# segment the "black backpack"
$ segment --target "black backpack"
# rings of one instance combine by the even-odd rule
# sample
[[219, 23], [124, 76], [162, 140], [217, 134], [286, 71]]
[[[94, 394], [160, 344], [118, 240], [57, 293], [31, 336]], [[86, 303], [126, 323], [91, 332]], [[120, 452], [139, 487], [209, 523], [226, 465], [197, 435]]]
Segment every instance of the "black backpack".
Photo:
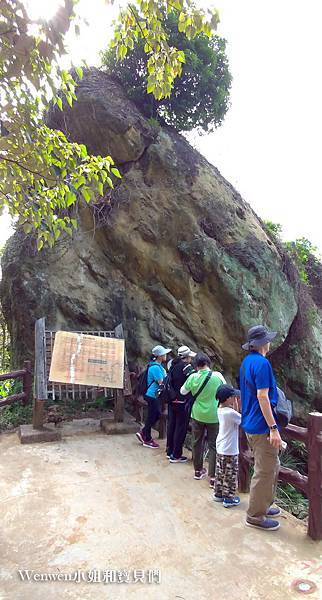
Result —
[[170, 403], [176, 400], [177, 395], [172, 385], [172, 382], [171, 371], [170, 371], [163, 382], [159, 387], [156, 393], [157, 397], [162, 401], [168, 403]]
[[139, 397], [140, 396], [145, 396], [146, 393], [148, 389], [148, 374], [149, 366], [148, 366], [139, 374], [138, 379], [138, 385], [137, 389]]

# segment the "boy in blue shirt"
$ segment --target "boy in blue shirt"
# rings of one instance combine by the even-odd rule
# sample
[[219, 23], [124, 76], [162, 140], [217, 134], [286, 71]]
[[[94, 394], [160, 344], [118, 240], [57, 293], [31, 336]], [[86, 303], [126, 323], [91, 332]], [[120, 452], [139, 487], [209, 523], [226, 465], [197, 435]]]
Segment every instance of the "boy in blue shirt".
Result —
[[281, 513], [280, 509], [271, 507], [275, 497], [279, 467], [279, 452], [282, 442], [276, 422], [274, 412], [277, 402], [277, 388], [274, 373], [270, 363], [266, 356], [270, 348], [270, 343], [276, 336], [277, 332], [269, 332], [265, 326], [254, 326], [248, 332], [248, 341], [241, 348], [250, 351], [241, 364], [240, 373], [240, 384], [242, 411], [242, 427], [246, 433], [248, 441], [254, 456], [254, 472], [251, 482], [249, 505], [246, 520], [246, 525], [264, 530], [277, 530], [281, 523], [269, 517], [278, 517]]
[[151, 359], [148, 365], [147, 382], [147, 388], [144, 397], [148, 405], [148, 411], [145, 424], [142, 430], [136, 433], [136, 436], [142, 445], [149, 448], [159, 448], [159, 444], [152, 440], [151, 429], [161, 416], [161, 411], [160, 400], [157, 395], [157, 390], [163, 382], [166, 376], [166, 371], [163, 365], [167, 360], [167, 355], [171, 350], [160, 345], [156, 345], [152, 350], [152, 354]]

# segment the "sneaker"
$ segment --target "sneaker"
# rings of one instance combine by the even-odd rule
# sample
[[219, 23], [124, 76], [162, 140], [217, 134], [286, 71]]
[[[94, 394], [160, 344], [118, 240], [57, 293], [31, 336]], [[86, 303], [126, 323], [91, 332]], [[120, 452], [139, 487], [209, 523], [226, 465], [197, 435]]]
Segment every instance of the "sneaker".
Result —
[[172, 454], [167, 452], [166, 451], [166, 456], [168, 460], [172, 457]]
[[278, 507], [270, 507], [266, 514], [269, 517], [275, 517], [273, 518], [279, 517], [282, 513], [281, 509]]
[[169, 460], [170, 460], [170, 463], [184, 463], [188, 461], [188, 458], [185, 456], [181, 456], [180, 458], [176, 458], [172, 456], [171, 456]]
[[194, 479], [199, 480], [200, 480], [207, 476], [207, 471], [204, 467], [201, 471], [196, 471], [195, 470]]
[[214, 494], [213, 496], [213, 500], [216, 502], [221, 503], [223, 503], [223, 498], [224, 497], [220, 496]]
[[142, 445], [144, 444], [144, 438], [141, 431], [140, 431], [135, 434], [137, 438]]
[[144, 440], [143, 445], [144, 447], [151, 448], [159, 448], [159, 444], [157, 443], [152, 439], [149, 441]]
[[223, 505], [226, 509], [227, 508], [239, 505], [240, 503], [240, 498], [237, 496], [230, 498], [223, 498]]
[[215, 483], [215, 479], [214, 478], [210, 478], [209, 485], [210, 488], [214, 488]]
[[245, 521], [246, 526], [252, 527], [268, 531], [272, 531], [276, 530], [280, 528], [280, 524], [278, 521], [266, 518], [260, 523], [252, 523], [247, 520]]

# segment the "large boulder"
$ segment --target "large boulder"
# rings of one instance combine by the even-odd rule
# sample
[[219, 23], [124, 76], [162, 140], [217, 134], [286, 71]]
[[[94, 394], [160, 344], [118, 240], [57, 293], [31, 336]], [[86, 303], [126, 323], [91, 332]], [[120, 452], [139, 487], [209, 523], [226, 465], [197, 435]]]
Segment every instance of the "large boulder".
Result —
[[[111, 196], [111, 204], [100, 203], [96, 208], [79, 207], [79, 231], [72, 237], [58, 242], [54, 249], [35, 253], [30, 238], [19, 231], [10, 239], [2, 262], [3, 280], [1, 287], [2, 304], [10, 328], [16, 365], [33, 352], [33, 325], [36, 318], [46, 315], [47, 327], [54, 329], [111, 329], [122, 320], [126, 333], [129, 361], [144, 361], [153, 345], [160, 342], [174, 348], [184, 343], [205, 350], [228, 379], [235, 380], [242, 355], [241, 346], [248, 328], [255, 323], [264, 323], [279, 331], [278, 345], [282, 350], [274, 362], [284, 378], [285, 386], [308, 406], [322, 406], [322, 340], [321, 307], [313, 296], [308, 303], [315, 320], [306, 326], [303, 318], [300, 288], [294, 267], [282, 248], [268, 236], [260, 219], [229, 183], [181, 136], [169, 129], [159, 129], [149, 123], [127, 98], [122, 88], [98, 69], [87, 72], [77, 91], [78, 102], [63, 114], [54, 110], [50, 116], [50, 124], [67, 132], [70, 139], [86, 143], [92, 153], [111, 154], [118, 162], [124, 176]], [[314, 289], [319, 290], [320, 281]]]

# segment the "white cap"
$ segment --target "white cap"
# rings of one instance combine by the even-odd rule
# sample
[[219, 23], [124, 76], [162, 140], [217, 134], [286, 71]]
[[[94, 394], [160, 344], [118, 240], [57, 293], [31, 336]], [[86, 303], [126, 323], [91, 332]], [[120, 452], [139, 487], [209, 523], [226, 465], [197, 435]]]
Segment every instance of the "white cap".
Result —
[[183, 358], [190, 357], [192, 358], [196, 356], [196, 353], [192, 351], [191, 350], [188, 346], [182, 346], [178, 348], [178, 356], [183, 357]]
[[152, 349], [152, 353], [154, 356], [159, 357], [164, 356], [170, 352], [171, 352], [171, 349], [163, 347], [162, 345], [157, 345]]

